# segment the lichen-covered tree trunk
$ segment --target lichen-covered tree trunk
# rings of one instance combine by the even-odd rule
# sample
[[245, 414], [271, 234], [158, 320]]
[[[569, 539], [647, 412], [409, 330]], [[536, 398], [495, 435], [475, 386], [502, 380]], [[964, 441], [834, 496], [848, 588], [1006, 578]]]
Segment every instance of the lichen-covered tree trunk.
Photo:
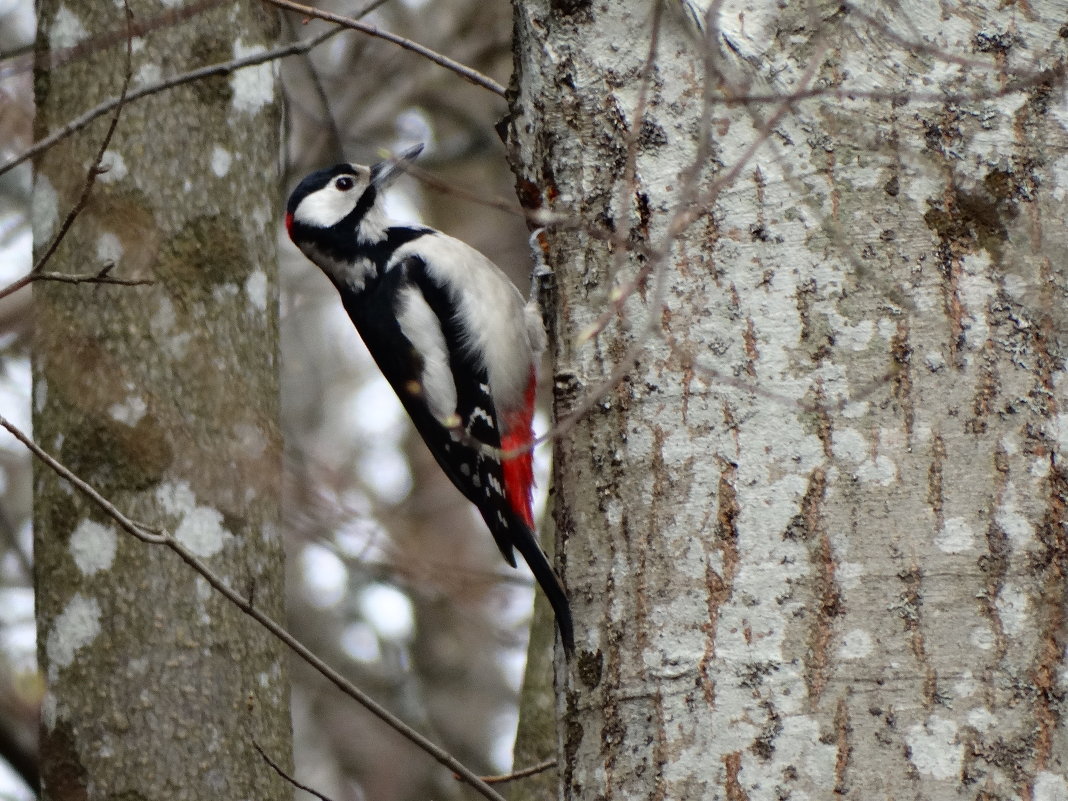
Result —
[[556, 274], [553, 339], [555, 415], [562, 422], [616, 371], [626, 374], [555, 442], [556, 516], [563, 574], [573, 602], [578, 653], [569, 665], [557, 660], [563, 798], [766, 799], [1068, 799], [1068, 734], [1063, 703], [1068, 687], [1068, 488], [1065, 355], [1068, 343], [1066, 44], [1062, 3], [882, 4], [873, 15], [838, 3], [688, 3], [698, 14], [679, 14], [682, 3], [516, 0], [517, 70], [512, 125], [523, 199], [566, 217], [548, 230], [548, 259]]
[[[277, 525], [280, 472], [275, 244], [279, 118], [274, 71], [269, 64], [173, 90], [125, 107], [91, 199], [47, 269], [90, 274], [112, 261], [114, 276], [153, 279], [151, 286], [35, 285], [34, 430], [38, 441], [132, 518], [167, 529], [230, 585], [276, 619], [282, 619], [282, 551]], [[170, 551], [133, 540], [69, 486], [43, 467], [36, 474], [35, 546], [39, 661], [45, 680], [41, 758], [45, 799], [282, 799], [293, 792], [257, 755], [254, 741], [282, 765], [290, 761], [288, 683], [283, 649], [267, 633], [227, 603]], [[122, 3], [44, 0], [38, 4], [37, 139], [119, 91], [124, 71], [127, 29]], [[141, 34], [133, 43], [133, 88], [193, 68], [247, 54], [274, 41], [277, 22], [255, 3], [227, 3], [184, 20], [166, 4], [129, 1]], [[40, 157], [34, 189], [34, 248], [40, 254], [77, 198], [107, 125], [104, 118]]]

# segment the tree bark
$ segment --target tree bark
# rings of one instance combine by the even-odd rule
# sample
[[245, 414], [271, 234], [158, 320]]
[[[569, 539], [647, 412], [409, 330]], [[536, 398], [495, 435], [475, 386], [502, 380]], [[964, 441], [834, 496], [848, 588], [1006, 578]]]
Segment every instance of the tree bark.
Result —
[[[1068, 567], [1068, 468], [1065, 464], [1066, 242], [1063, 13], [1057, 3], [940, 5], [906, 2], [868, 14], [839, 4], [691, 3], [701, 14], [680, 15], [678, 3], [515, 0], [517, 67], [511, 129], [522, 198], [565, 219], [549, 228], [547, 257], [556, 274], [553, 345], [556, 420], [590, 407], [554, 444], [559, 556], [576, 618], [577, 657], [557, 670], [563, 798], [865, 799], [1068, 798], [1068, 731], [1065, 721]], [[609, 392], [587, 404], [599, 385], [616, 377]]]
[[[280, 475], [275, 230], [278, 196], [279, 111], [273, 66], [265, 65], [159, 94], [124, 108], [91, 199], [47, 269], [92, 274], [111, 261], [115, 276], [153, 279], [150, 286], [35, 285], [34, 428], [38, 441], [134, 519], [166, 528], [231, 585], [276, 619], [283, 619], [283, 559], [277, 522]], [[291, 798], [291, 789], [256, 753], [254, 742], [283, 766], [291, 762], [287, 672], [282, 646], [218, 595], [171, 552], [125, 537], [108, 518], [44, 468], [35, 477], [35, 545], [39, 664], [48, 684], [43, 706], [41, 759], [44, 799]], [[121, 3], [43, 0], [38, 6], [36, 138], [118, 92], [125, 69], [126, 25]], [[185, 24], [157, 3], [130, 1], [133, 14], [147, 29], [133, 44], [132, 86], [268, 46], [277, 35], [276, 19], [254, 3], [223, 4]], [[34, 235], [39, 256], [79, 195], [108, 123], [103, 119], [44, 154], [36, 164]]]
[[[553, 665], [553, 649], [557, 634], [553, 611], [547, 599], [539, 592], [535, 597], [533, 618], [519, 706], [519, 719], [514, 750], [513, 771], [524, 771], [555, 758], [556, 722]], [[543, 801], [556, 797], [558, 769], [554, 767], [517, 781], [509, 796], [512, 801]], [[551, 542], [545, 541], [552, 536], [551, 520], [541, 526], [541, 541], [551, 548]]]

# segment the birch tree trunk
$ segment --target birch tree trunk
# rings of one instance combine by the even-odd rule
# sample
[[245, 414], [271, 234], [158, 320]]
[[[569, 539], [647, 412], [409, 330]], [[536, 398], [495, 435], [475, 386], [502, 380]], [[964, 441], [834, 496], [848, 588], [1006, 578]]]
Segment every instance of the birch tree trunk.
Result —
[[[124, 108], [91, 199], [47, 269], [90, 274], [113, 261], [113, 276], [153, 279], [150, 287], [40, 284], [35, 288], [34, 429], [40, 443], [134, 519], [166, 528], [232, 586], [276, 619], [282, 619], [283, 563], [277, 523], [280, 468], [278, 413], [275, 235], [279, 117], [273, 69], [267, 65], [158, 94]], [[293, 792], [256, 754], [254, 741], [281, 764], [289, 763], [290, 739], [287, 668], [280, 644], [219, 596], [170, 551], [135, 541], [48, 469], [36, 470], [35, 542], [39, 664], [46, 678], [41, 749], [44, 799], [282, 799]], [[121, 3], [42, 0], [39, 4], [36, 139], [118, 92], [125, 69], [126, 23]], [[167, 5], [131, 0], [133, 15], [146, 31], [134, 42], [133, 86], [262, 48], [277, 35], [275, 20], [253, 3], [226, 3], [186, 24], [167, 17]], [[79, 195], [107, 126], [106, 118], [48, 151], [36, 163], [34, 235], [39, 257]]]
[[556, 520], [561, 564], [576, 619], [577, 658], [557, 664], [563, 798], [697, 799], [1068, 799], [1068, 740], [1065, 721], [1068, 560], [1068, 424], [1065, 402], [1068, 115], [1063, 84], [1067, 33], [1062, 3], [892, 4], [869, 15], [839, 3], [705, 3], [704, 34], [676, 3], [515, 0], [517, 64], [512, 129], [524, 200], [564, 216], [546, 235], [556, 282], [553, 340], [556, 420], [587, 410], [555, 439]]

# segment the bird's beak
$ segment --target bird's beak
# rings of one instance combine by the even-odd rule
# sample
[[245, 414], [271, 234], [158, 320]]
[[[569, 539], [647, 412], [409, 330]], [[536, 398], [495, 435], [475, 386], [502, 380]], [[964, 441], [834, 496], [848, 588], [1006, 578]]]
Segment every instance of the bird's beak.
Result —
[[424, 145], [420, 143], [388, 159], [371, 166], [371, 182], [378, 190], [386, 187], [405, 171], [406, 165], [412, 162], [424, 150]]

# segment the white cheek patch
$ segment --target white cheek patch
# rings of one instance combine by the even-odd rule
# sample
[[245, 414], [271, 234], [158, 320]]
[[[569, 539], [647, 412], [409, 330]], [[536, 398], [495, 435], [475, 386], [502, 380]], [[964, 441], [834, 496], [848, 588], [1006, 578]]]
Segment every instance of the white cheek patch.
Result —
[[332, 184], [310, 194], [300, 202], [294, 214], [295, 221], [316, 228], [329, 228], [337, 224], [352, 212], [358, 201], [361, 193], [356, 187], [344, 192], [337, 189]]

